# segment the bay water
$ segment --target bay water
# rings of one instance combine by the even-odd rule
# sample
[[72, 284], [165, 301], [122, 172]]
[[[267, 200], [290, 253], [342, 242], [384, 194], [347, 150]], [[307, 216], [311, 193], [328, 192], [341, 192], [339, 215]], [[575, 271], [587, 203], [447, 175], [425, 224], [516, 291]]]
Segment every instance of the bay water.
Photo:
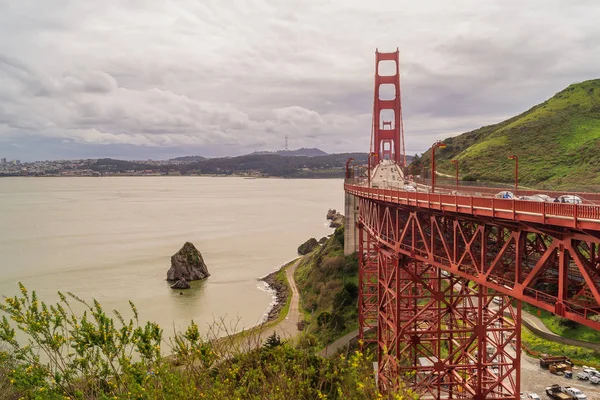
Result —
[[[193, 318], [204, 332], [216, 321], [222, 320], [237, 330], [255, 325], [263, 320], [274, 297], [256, 279], [271, 272], [296, 256], [296, 248], [310, 237], [320, 238], [333, 232], [324, 217], [329, 207], [343, 211], [343, 180], [246, 179], [233, 177], [114, 177], [66, 178], [0, 178], [0, 297], [18, 294], [17, 281], [36, 292], [45, 301], [58, 301], [57, 291], [72, 292], [86, 301], [97, 299], [106, 311], [116, 309], [128, 316], [129, 300], [135, 303], [142, 321], [152, 320], [160, 324], [167, 336], [175, 329], [185, 328]], [[172, 290], [165, 279], [171, 257], [188, 240], [201, 251], [211, 275], [207, 280], [192, 282], [192, 289], [186, 291]]]

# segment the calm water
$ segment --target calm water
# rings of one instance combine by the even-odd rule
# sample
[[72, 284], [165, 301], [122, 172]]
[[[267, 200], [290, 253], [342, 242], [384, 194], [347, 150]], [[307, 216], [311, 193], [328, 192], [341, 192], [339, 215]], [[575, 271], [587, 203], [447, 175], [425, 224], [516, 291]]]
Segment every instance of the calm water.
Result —
[[[342, 180], [297, 180], [185, 177], [115, 177], [108, 178], [0, 178], [0, 295], [15, 295], [18, 291], [17, 282], [21, 281], [30, 289], [35, 289], [43, 300], [57, 300], [56, 291], [72, 292], [87, 300], [97, 298], [107, 310], [128, 310], [127, 300], [135, 302], [143, 320], [155, 320], [169, 333], [173, 325], [181, 327], [193, 319], [206, 329], [215, 319], [222, 318], [246, 328], [260, 322], [272, 301], [272, 294], [260, 289], [256, 278], [267, 274], [295, 256], [298, 245], [310, 237], [320, 238], [332, 232], [324, 220], [328, 208], [344, 209]], [[186, 241], [191, 241], [202, 253], [211, 274], [208, 280], [194, 283], [193, 288], [182, 295], [170, 288], [165, 280], [171, 257]]]

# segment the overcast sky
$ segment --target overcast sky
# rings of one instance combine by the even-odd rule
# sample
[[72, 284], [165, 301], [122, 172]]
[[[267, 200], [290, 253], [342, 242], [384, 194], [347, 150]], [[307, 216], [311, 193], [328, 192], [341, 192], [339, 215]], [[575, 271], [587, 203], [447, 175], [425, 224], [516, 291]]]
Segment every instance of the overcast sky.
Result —
[[132, 159], [165, 158], [182, 155], [220, 156], [283, 148], [285, 135], [289, 136], [289, 148], [316, 147], [328, 152], [369, 151], [375, 49], [401, 52], [402, 103], [408, 154], [425, 151], [436, 140], [497, 122], [530, 108], [572, 83], [600, 77], [600, 0], [489, 1], [315, 0], [101, 0], [0, 0], [0, 156], [25, 160], [100, 157], [108, 156]]

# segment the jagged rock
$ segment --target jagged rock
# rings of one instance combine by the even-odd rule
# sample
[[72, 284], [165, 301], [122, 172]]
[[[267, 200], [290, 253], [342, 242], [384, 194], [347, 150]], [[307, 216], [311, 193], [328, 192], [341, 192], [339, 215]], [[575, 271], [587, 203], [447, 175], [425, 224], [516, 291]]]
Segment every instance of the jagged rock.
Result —
[[322, 237], [318, 242], [319, 245], [323, 245], [327, 240], [327, 237]]
[[311, 238], [297, 248], [298, 254], [303, 255], [310, 253], [314, 248], [318, 246], [318, 242], [315, 238]]
[[328, 225], [332, 228], [336, 228], [340, 227], [344, 225], [344, 215], [338, 212], [334, 209], [329, 209], [326, 216], [327, 219], [331, 220], [330, 225]]
[[330, 220], [334, 218], [334, 217], [337, 213], [335, 209], [329, 209], [325, 218]]
[[192, 243], [186, 242], [180, 250], [171, 257], [171, 267], [167, 273], [167, 281], [178, 281], [182, 279], [189, 281], [204, 279], [210, 276], [206, 265], [201, 254]]
[[337, 219], [332, 221], [329, 226], [332, 228], [336, 228], [340, 227], [344, 225], [343, 221], [343, 217], [342, 219]]
[[[190, 284], [184, 279], [182, 278], [178, 280], [177, 281], [175, 284], [170, 287], [173, 289], [188, 289], [190, 288]], [[182, 294], [181, 292], [180, 294]]]

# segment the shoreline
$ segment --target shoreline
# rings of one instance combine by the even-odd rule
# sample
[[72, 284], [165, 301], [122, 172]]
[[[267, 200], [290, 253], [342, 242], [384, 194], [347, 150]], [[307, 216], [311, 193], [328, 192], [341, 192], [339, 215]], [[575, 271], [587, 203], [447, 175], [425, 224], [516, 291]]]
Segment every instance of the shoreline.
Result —
[[277, 274], [285, 270], [290, 265], [298, 259], [296, 258], [284, 264], [281, 267], [265, 276], [256, 279], [260, 282], [264, 282], [267, 286], [267, 290], [274, 292], [274, 301], [270, 307], [265, 313], [266, 317], [258, 326], [274, 321], [279, 318], [280, 314], [286, 303], [290, 292], [289, 287], [289, 282], [286, 284], [277, 279]]

